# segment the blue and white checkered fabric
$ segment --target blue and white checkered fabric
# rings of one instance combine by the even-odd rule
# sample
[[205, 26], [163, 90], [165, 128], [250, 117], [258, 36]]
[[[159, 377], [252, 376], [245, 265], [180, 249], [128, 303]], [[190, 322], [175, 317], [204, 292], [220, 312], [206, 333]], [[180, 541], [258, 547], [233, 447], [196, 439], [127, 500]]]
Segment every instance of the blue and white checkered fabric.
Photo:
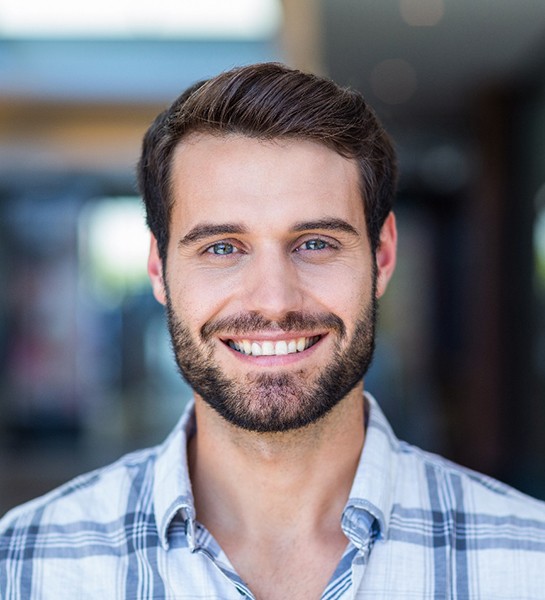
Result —
[[[341, 521], [348, 547], [323, 595], [322, 599], [415, 600], [436, 599], [545, 600], [545, 505], [503, 485], [397, 440], [375, 401], [369, 395], [370, 414], [365, 445], [349, 499]], [[186, 459], [187, 438], [195, 426], [191, 405], [176, 428], [162, 446], [128, 455], [112, 465], [79, 478], [41, 498], [9, 512], [0, 522], [0, 598], [4, 600], [164, 599], [238, 599], [253, 596], [208, 531], [196, 521]]]

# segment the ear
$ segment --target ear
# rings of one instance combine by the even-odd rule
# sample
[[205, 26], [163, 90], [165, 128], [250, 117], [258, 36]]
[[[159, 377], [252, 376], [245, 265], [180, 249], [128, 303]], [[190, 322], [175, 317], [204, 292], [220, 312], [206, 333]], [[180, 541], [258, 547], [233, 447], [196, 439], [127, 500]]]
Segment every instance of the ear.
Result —
[[166, 294], [163, 276], [163, 264], [159, 255], [157, 242], [154, 236], [151, 235], [150, 251], [148, 261], [148, 274], [150, 278], [154, 295], [158, 302], [164, 305], [166, 304]]
[[386, 290], [389, 281], [395, 269], [397, 249], [397, 232], [395, 216], [393, 212], [390, 212], [383, 225], [381, 231], [379, 244], [376, 251], [377, 275], [377, 289], [376, 294], [378, 299], [382, 296]]

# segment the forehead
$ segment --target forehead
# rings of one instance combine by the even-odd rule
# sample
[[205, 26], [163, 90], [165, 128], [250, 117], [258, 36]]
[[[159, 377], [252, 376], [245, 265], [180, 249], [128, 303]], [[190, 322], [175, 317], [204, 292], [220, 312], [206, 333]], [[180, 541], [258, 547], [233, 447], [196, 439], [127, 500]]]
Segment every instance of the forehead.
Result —
[[172, 160], [171, 181], [174, 202], [171, 223], [188, 229], [200, 220], [217, 221], [243, 220], [264, 223], [308, 217], [318, 218], [335, 216], [361, 224], [364, 220], [359, 171], [355, 160], [347, 159], [322, 144], [306, 140], [292, 139], [261, 140], [240, 135], [216, 136], [208, 134], [191, 134], [176, 147]]

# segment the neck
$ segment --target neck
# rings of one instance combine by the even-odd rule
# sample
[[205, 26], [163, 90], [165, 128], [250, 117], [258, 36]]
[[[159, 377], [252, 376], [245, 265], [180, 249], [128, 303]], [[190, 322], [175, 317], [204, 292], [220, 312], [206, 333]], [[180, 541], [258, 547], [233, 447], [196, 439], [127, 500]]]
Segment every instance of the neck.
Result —
[[289, 527], [314, 531], [318, 528], [340, 528], [340, 518], [350, 490], [364, 440], [364, 410], [361, 385], [348, 395], [320, 421], [305, 428], [288, 432], [265, 434], [243, 431], [228, 424], [200, 398], [196, 398], [197, 433], [190, 443], [189, 450], [190, 470], [198, 518], [213, 534], [224, 548], [233, 537], [246, 534], [262, 540]]

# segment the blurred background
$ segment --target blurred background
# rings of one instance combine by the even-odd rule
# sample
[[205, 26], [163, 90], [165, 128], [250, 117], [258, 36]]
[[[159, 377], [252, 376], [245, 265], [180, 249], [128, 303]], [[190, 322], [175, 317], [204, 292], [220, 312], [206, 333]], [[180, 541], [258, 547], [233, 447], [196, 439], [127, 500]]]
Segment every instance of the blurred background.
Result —
[[153, 299], [145, 273], [148, 238], [133, 176], [141, 139], [151, 120], [189, 84], [236, 65], [273, 59], [323, 74], [363, 91], [396, 141], [400, 159], [401, 179], [397, 210], [400, 233], [399, 271], [381, 305], [379, 344], [366, 387], [376, 395], [400, 437], [503, 480], [545, 499], [545, 2], [530, 0], [222, 0], [76, 3], [63, 0], [1, 0], [0, 11], [0, 309], [0, 513], [80, 473], [105, 464], [130, 450], [159, 442], [174, 425], [190, 393], [175, 371], [161, 308]]

